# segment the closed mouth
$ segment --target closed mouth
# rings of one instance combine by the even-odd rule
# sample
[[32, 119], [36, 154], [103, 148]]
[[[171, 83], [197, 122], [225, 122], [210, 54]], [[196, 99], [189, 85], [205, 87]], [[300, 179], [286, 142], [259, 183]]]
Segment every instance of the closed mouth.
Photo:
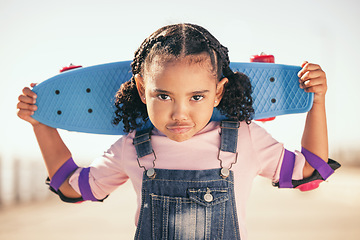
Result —
[[192, 129], [194, 127], [192, 126], [187, 125], [185, 126], [178, 125], [180, 126], [178, 126], [174, 125], [176, 126], [167, 127], [168, 130], [174, 133], [180, 134], [185, 133]]

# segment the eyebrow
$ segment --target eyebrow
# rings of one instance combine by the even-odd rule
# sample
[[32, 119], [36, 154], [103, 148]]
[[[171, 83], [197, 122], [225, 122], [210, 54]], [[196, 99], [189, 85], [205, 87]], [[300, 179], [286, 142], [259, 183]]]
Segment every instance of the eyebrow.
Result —
[[[199, 91], [194, 91], [190, 93], [189, 94], [189, 95], [193, 95], [202, 94], [210, 92], [209, 90], [197, 90]], [[157, 93], [168, 94], [172, 94], [172, 92], [160, 89], [154, 89], [153, 91]]]

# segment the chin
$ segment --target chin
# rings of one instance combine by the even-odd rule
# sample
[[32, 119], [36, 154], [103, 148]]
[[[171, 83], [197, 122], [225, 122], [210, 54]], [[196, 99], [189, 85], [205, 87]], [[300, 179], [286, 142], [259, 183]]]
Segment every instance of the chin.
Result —
[[186, 134], [182, 135], [184, 134], [181, 134], [177, 135], [167, 135], [168, 138], [174, 141], [178, 142], [182, 142], [187, 140], [191, 138], [193, 136], [191, 135], [189, 136], [188, 134], [184, 135]]

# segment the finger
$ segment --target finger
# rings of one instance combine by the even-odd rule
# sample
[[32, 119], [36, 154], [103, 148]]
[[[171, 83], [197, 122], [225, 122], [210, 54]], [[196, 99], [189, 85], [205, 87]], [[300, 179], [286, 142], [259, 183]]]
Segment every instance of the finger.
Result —
[[22, 110], [26, 110], [35, 111], [37, 110], [37, 106], [36, 105], [28, 104], [23, 102], [19, 102], [17, 105], [17, 109]]
[[325, 75], [324, 71], [320, 69], [315, 69], [317, 70], [313, 70], [305, 72], [301, 77], [300, 76], [299, 82], [303, 82], [308, 80], [311, 79], [323, 77], [325, 77]]
[[17, 116], [18, 114], [18, 117], [24, 120], [28, 121], [30, 120], [32, 115], [34, 115], [34, 111], [28, 110], [19, 110]]
[[34, 104], [36, 103], [36, 99], [33, 98], [25, 95], [20, 95], [18, 99], [20, 103], [21, 102], [28, 104]]
[[317, 94], [325, 94], [327, 90], [328, 89], [324, 86], [320, 85], [316, 85], [316, 86], [309, 87], [304, 89], [305, 92], [311, 92]]
[[327, 87], [326, 82], [322, 79], [324, 78], [313, 78], [315, 79], [308, 80], [301, 82], [300, 83], [300, 88], [304, 88], [303, 89], [319, 85], [323, 85], [323, 86]]
[[306, 63], [303, 68], [304, 69], [308, 70], [309, 71], [319, 69], [321, 69], [320, 65], [312, 63]]
[[305, 61], [301, 64], [301, 68], [303, 68], [308, 62], [309, 61]]
[[23, 94], [30, 97], [34, 99], [38, 98], [37, 97], [36, 93], [31, 90], [30, 88], [26, 87], [23, 89]]
[[39, 122], [32, 117], [34, 115], [35, 111], [24, 109], [20, 109], [17, 114], [19, 118], [23, 120], [28, 122], [34, 126], [35, 124], [39, 124]]
[[36, 83], [31, 83], [30, 85], [32, 88], [36, 86], [38, 84]]
[[308, 71], [321, 70], [321, 67], [319, 65], [306, 62], [305, 61], [302, 65], [302, 69], [298, 72], [298, 77], [301, 78], [301, 76], [305, 74]]

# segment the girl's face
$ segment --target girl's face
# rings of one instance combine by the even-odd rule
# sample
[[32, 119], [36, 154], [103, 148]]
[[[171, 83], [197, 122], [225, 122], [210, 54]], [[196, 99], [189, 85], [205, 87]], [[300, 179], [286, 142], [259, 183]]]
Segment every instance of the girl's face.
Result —
[[139, 75], [135, 76], [138, 90], [142, 101], [146, 104], [149, 117], [154, 126], [172, 140], [180, 142], [189, 139], [206, 126], [212, 116], [213, 108], [217, 106], [221, 100], [225, 84], [228, 80], [225, 78], [218, 82], [216, 78], [209, 69], [209, 63], [196, 63], [192, 64], [185, 60], [179, 60], [167, 64], [152, 71], [144, 74], [144, 78]]

